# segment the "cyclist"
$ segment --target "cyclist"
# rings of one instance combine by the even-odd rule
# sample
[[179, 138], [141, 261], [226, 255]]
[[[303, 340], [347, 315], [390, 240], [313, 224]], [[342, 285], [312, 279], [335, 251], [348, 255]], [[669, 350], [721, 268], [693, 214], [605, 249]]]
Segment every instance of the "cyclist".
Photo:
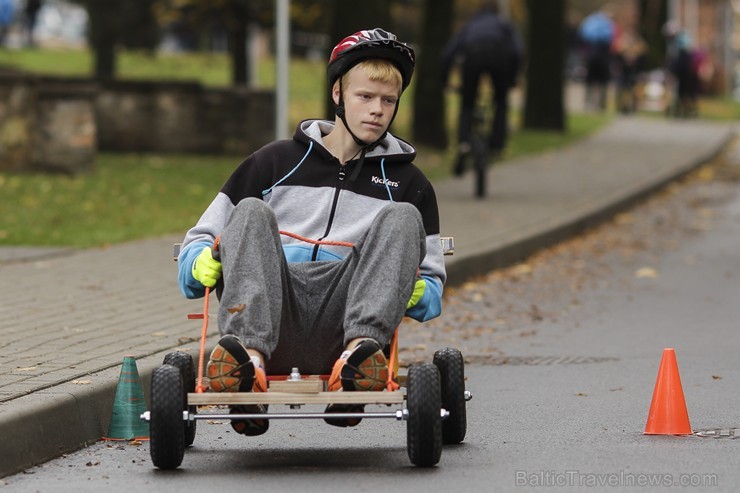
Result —
[[482, 0], [480, 9], [446, 45], [442, 59], [442, 73], [446, 84], [451, 68], [458, 57], [462, 58], [462, 71], [461, 104], [458, 126], [458, 157], [453, 170], [459, 177], [464, 171], [464, 159], [471, 152], [470, 138], [474, 108], [478, 95], [479, 81], [483, 75], [488, 75], [493, 89], [492, 103], [495, 109], [489, 141], [489, 148], [492, 156], [500, 155], [506, 145], [508, 134], [508, 92], [515, 85], [522, 59], [523, 47], [520, 37], [513, 24], [499, 15], [497, 2], [493, 0]]
[[[383, 390], [389, 371], [383, 350], [404, 315], [423, 321], [440, 315], [442, 291], [446, 276], [439, 234], [439, 219], [434, 187], [413, 163], [416, 148], [386, 131], [396, 115], [401, 95], [411, 81], [415, 60], [413, 50], [390, 33], [378, 28], [357, 32], [343, 39], [332, 51], [327, 71], [336, 112], [335, 121], [305, 120], [299, 124], [292, 139], [273, 142], [253, 153], [238, 166], [194, 227], [187, 232], [179, 259], [179, 285], [186, 298], [203, 297], [205, 287], [215, 287], [220, 300], [218, 319], [221, 338], [211, 353], [206, 372], [213, 391], [266, 391], [266, 373], [285, 374], [297, 366], [303, 374], [330, 374], [330, 391]], [[269, 420], [232, 420], [233, 429], [248, 436], [266, 432]], [[358, 411], [358, 406], [332, 405], [327, 412]], [[333, 419], [326, 421], [336, 426], [354, 426], [359, 420]], [[284, 230], [322, 243], [308, 244], [278, 231]], [[231, 412], [265, 412], [263, 407], [243, 406]], [[220, 234], [219, 260], [214, 258], [211, 246]]]

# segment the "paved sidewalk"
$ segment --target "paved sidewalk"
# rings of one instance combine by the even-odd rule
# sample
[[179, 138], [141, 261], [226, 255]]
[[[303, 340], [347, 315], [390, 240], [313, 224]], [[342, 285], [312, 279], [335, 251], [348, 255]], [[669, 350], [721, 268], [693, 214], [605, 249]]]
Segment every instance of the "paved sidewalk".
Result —
[[[0, 477], [96, 441], [106, 433], [123, 355], [135, 355], [140, 376], [147, 382], [152, 369], [161, 363], [163, 355], [174, 347], [196, 354], [201, 321], [186, 320], [186, 313], [200, 311], [202, 302], [184, 300], [175, 285], [176, 267], [171, 258], [171, 244], [182, 239], [178, 235], [83, 251], [59, 249], [48, 250], [0, 249], [0, 278], [5, 284], [0, 311]], [[606, 218], [714, 156], [733, 135], [733, 126], [696, 121], [667, 121], [660, 119], [622, 118], [589, 139], [567, 149], [508, 162], [491, 169], [488, 199], [473, 199], [473, 176], [437, 183], [443, 234], [455, 236], [456, 252], [447, 262], [450, 283], [460, 283], [470, 276], [510, 264]], [[215, 315], [217, 304], [213, 296], [210, 312]], [[210, 340], [215, 340], [217, 331], [213, 325]]]

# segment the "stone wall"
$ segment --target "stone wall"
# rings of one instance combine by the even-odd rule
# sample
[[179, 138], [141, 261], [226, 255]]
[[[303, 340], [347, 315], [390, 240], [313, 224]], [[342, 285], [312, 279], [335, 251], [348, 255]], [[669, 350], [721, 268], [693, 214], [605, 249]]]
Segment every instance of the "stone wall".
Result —
[[30, 168], [32, 144], [32, 133], [35, 126], [35, 86], [30, 78], [14, 74], [4, 74], [0, 79], [0, 171], [22, 171]]
[[211, 153], [248, 154], [274, 139], [274, 92], [242, 88], [209, 89], [197, 83], [141, 81], [118, 81], [99, 83], [81, 79], [38, 77], [13, 71], [0, 70], [0, 171], [28, 171], [51, 170], [74, 174], [93, 170], [96, 152]]
[[56, 171], [73, 174], [93, 171], [97, 150], [96, 134], [97, 134], [95, 98], [97, 93], [96, 86], [88, 81], [67, 79], [69, 80], [42, 79], [36, 90], [36, 115], [33, 134], [32, 168], [36, 170]]
[[111, 151], [225, 153], [247, 154], [271, 141], [274, 135], [274, 97], [271, 91], [257, 91], [244, 88], [208, 89], [196, 83], [133, 81], [116, 81], [101, 85], [97, 99], [98, 143], [100, 150]]

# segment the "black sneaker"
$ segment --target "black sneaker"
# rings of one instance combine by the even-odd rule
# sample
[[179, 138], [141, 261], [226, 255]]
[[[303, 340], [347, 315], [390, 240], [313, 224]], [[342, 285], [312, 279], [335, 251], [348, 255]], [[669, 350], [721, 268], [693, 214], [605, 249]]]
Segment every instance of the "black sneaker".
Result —
[[[212, 352], [207, 365], [207, 374], [210, 380], [211, 391], [219, 392], [267, 392], [267, 384], [265, 372], [262, 367], [256, 367], [240, 340], [235, 335], [227, 334], [221, 338]], [[232, 427], [236, 432], [249, 436], [256, 436], [265, 433], [269, 427], [269, 419], [232, 419], [231, 423]], [[232, 406], [229, 414], [266, 414], [268, 405], [248, 405]]]
[[[372, 339], [364, 339], [351, 351], [345, 351], [335, 363], [328, 384], [329, 391], [383, 391], [386, 387], [389, 369], [387, 360], [379, 343]], [[360, 413], [364, 411], [364, 404], [332, 404], [326, 407], [325, 413]], [[325, 418], [325, 422], [331, 425], [339, 427], [349, 427], [356, 426], [361, 422], [361, 418]]]
[[231, 334], [227, 334], [221, 338], [212, 351], [207, 366], [207, 375], [210, 381], [210, 389], [215, 392], [248, 392], [252, 390], [255, 374], [254, 365], [245, 347], [237, 337]]

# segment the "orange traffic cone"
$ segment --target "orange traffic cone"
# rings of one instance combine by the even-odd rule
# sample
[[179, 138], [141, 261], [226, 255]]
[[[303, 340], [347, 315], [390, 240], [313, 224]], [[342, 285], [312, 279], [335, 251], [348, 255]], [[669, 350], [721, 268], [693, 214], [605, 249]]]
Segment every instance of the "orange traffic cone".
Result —
[[644, 434], [683, 435], [692, 434], [686, 405], [679, 374], [674, 348], [666, 348], [663, 352]]

